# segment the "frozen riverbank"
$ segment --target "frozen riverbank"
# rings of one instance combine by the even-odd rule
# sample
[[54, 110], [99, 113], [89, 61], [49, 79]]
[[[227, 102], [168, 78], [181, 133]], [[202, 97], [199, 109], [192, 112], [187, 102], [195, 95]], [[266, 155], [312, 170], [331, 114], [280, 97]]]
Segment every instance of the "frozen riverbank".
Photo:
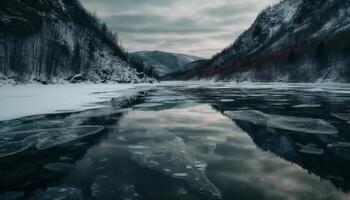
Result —
[[138, 91], [152, 87], [152, 84], [74, 84], [66, 84], [64, 85], [32, 85], [10, 86], [6, 86], [0, 87], [0, 121], [15, 119], [28, 116], [43, 114], [79, 111], [103, 107], [103, 105], [99, 105], [98, 103], [110, 100], [110, 99], [134, 94]]

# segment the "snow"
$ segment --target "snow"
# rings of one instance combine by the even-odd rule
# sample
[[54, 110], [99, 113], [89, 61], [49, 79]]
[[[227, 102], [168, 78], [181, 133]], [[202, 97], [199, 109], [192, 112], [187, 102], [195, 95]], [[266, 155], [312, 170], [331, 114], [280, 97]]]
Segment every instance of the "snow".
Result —
[[53, 113], [58, 113], [66, 111], [81, 111], [89, 109], [100, 108], [104, 105], [98, 105], [97, 103], [106, 101], [115, 98], [129, 95], [150, 86], [149, 84], [85, 84], [66, 84], [64, 85], [32, 85], [6, 86], [0, 87], [0, 121], [15, 119], [28, 116]]
[[294, 16], [299, 6], [299, 5], [303, 2], [299, 0], [296, 0], [292, 1], [285, 1], [282, 3], [276, 6], [280, 7], [276, 9], [277, 11], [282, 13], [283, 17], [283, 21], [286, 23], [290, 22], [291, 20]]
[[183, 71], [186, 69], [186, 65], [195, 61], [205, 59], [198, 57], [189, 55], [157, 51], [141, 51], [131, 54], [136, 57], [142, 61], [147, 65], [149, 65], [154, 66], [156, 71], [157, 71], [158, 75], [163, 76], [176, 72]]

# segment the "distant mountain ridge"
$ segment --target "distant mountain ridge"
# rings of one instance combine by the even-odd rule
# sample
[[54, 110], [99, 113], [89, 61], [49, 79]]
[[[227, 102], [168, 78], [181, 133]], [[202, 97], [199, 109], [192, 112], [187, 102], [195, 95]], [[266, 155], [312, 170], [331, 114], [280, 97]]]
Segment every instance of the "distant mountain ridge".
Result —
[[102, 23], [93, 15], [86, 11], [78, 0], [2, 0], [0, 8], [0, 83], [10, 83], [19, 82], [24, 83], [35, 81], [44, 83], [73, 82], [110, 82], [127, 83], [148, 82], [153, 80], [144, 74], [144, 70], [130, 59], [126, 51], [119, 45], [117, 36], [110, 31], [106, 25]]
[[151, 66], [149, 67], [154, 66], [155, 68], [156, 73], [161, 77], [163, 77], [169, 74], [174, 73], [179, 71], [183, 71], [187, 70], [186, 65], [195, 61], [204, 59], [200, 57], [183, 54], [166, 52], [160, 51], [138, 51], [140, 52], [131, 53], [133, 54], [131, 55], [140, 60], [146, 65]]
[[250, 28], [243, 33], [233, 44], [216, 55], [212, 59], [193, 70], [190, 70], [182, 75], [181, 79], [206, 78], [215, 78], [221, 80], [254, 81], [310, 82], [350, 82], [350, 1], [338, 0], [284, 0], [274, 6], [266, 8], [257, 18]]

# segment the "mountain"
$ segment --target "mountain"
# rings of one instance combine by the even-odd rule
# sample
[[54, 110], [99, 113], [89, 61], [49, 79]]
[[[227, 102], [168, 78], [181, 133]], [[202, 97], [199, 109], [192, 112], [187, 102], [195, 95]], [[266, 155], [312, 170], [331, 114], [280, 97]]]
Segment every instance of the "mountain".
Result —
[[149, 76], [145, 75], [141, 66], [133, 61], [118, 43], [117, 35], [108, 30], [107, 26], [103, 23], [95, 16], [86, 11], [78, 0], [1, 0], [0, 4], [0, 83], [14, 83], [18, 82], [25, 83], [34, 81], [44, 83], [75, 82], [113, 82], [126, 83], [148, 82], [153, 80]]
[[266, 8], [257, 18], [250, 28], [240, 35], [234, 43], [216, 55], [209, 61], [193, 70], [189, 70], [181, 78], [185, 79], [215, 77], [221, 80], [252, 81], [271, 81], [294, 82], [350, 82], [350, 1], [338, 0], [284, 0], [279, 3], [271, 7]]
[[182, 69], [175, 71], [172, 72], [167, 74], [162, 77], [162, 80], [180, 80], [185, 78], [183, 77], [189, 76], [189, 75], [191, 72], [195, 74], [192, 75], [194, 75], [197, 73], [198, 69], [205, 65], [210, 60], [204, 59], [200, 59], [202, 60], [197, 60], [189, 63], [185, 65], [184, 66]]
[[192, 62], [203, 59], [203, 58], [198, 57], [189, 55], [173, 53], [168, 52], [156, 51], [140, 51], [132, 54], [134, 57], [140, 60], [146, 65], [150, 67], [154, 67], [157, 74], [161, 77], [163, 77], [167, 75], [175, 72], [187, 70], [186, 65]]

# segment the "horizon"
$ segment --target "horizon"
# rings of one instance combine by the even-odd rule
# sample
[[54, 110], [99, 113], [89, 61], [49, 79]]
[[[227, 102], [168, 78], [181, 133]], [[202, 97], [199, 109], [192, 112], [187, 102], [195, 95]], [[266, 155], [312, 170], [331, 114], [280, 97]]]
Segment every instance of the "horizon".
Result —
[[[117, 33], [121, 42], [126, 49], [131, 52], [144, 51], [160, 51], [186, 54], [206, 58], [210, 58], [217, 53], [229, 45], [243, 32], [252, 24], [258, 14], [265, 8], [280, 1], [278, 0], [248, 0], [244, 2], [236, 0], [221, 0], [214, 5], [208, 0], [203, 1], [197, 0], [178, 1], [172, 0], [139, 0], [135, 1], [109, 0], [81, 0], [82, 4], [91, 12], [95, 13], [112, 31]], [[174, 10], [178, 12], [171, 12]]]

